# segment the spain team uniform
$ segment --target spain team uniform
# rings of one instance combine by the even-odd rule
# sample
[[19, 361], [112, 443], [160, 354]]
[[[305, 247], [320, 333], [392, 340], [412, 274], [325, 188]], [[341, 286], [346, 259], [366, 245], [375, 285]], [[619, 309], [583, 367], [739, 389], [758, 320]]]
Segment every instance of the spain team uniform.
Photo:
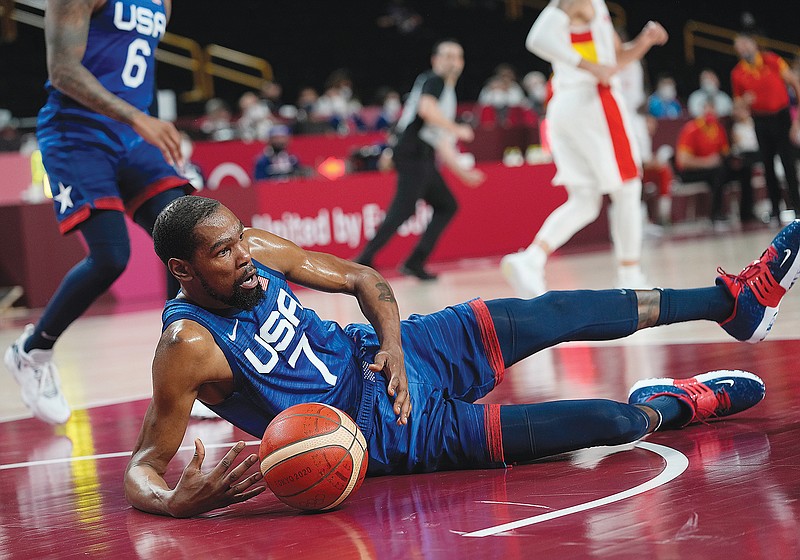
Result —
[[234, 309], [224, 312], [207, 310], [180, 298], [167, 301], [162, 317], [164, 329], [177, 320], [190, 319], [208, 329], [228, 361], [234, 376], [234, 393], [223, 402], [209, 407], [223, 418], [260, 439], [268, 423], [282, 410], [299, 403], [320, 402], [342, 409], [356, 421], [368, 441], [369, 471], [371, 475], [422, 472], [446, 469], [503, 466], [499, 405], [472, 404], [501, 382], [504, 369], [500, 348], [488, 309], [480, 299], [424, 316], [414, 315], [400, 324], [412, 409], [406, 426], [398, 426], [384, 375], [368, 370], [380, 346], [372, 325], [352, 324], [342, 328], [337, 323], [320, 319], [315, 312], [302, 306], [282, 274], [254, 261], [265, 296], [253, 311]]
[[[547, 117], [553, 158], [557, 169], [553, 185], [588, 186], [598, 188], [605, 193], [620, 189], [624, 182], [641, 177], [641, 157], [633, 135], [631, 125], [620, 90], [619, 76], [613, 76], [609, 86], [600, 85], [592, 74], [572, 65], [553, 60], [553, 96], [547, 107]], [[596, 15], [588, 27], [570, 29], [570, 40], [572, 48], [588, 61], [610, 66], [616, 65], [615, 31], [604, 0], [591, 0]]]
[[[49, 81], [45, 85], [49, 97], [38, 118], [37, 135], [45, 167], [50, 180], [59, 227], [62, 233], [69, 232], [89, 217], [92, 210], [111, 210], [126, 211], [131, 215], [149, 198], [175, 187], [186, 187], [187, 182], [164, 159], [159, 149], [146, 142], [129, 126], [91, 110], [55, 89]], [[82, 63], [107, 90], [145, 113], [151, 103], [154, 90], [155, 52], [159, 41], [165, 33], [167, 18], [162, 2], [151, 0], [110, 0], [91, 19], [86, 50]]]

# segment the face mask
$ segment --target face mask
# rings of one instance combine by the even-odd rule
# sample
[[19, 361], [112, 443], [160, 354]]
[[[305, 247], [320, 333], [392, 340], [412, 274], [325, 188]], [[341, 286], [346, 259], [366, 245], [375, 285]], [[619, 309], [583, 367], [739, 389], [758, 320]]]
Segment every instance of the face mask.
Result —
[[676, 88], [674, 85], [662, 85], [658, 87], [658, 96], [667, 101], [671, 101], [675, 99], [677, 95]]
[[345, 86], [341, 88], [340, 89], [340, 93], [342, 97], [349, 100], [352, 96], [352, 92], [351, 88]]
[[718, 90], [718, 86], [716, 84], [713, 80], [703, 80], [700, 85], [702, 90], [707, 93], [711, 94], [715, 94]]
[[400, 101], [396, 99], [388, 99], [384, 104], [384, 110], [387, 114], [391, 115], [395, 115], [400, 111], [401, 105]]

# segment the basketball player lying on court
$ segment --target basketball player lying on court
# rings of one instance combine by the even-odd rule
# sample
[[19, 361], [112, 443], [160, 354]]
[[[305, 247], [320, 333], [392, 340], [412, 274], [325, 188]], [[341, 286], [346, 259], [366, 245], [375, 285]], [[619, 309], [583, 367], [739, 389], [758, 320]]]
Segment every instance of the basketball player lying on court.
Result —
[[[473, 405], [502, 381], [505, 368], [538, 351], [567, 340], [602, 340], [625, 337], [642, 328], [693, 320], [713, 320], [737, 339], [755, 343], [767, 336], [781, 299], [800, 272], [800, 219], [785, 227], [762, 256], [737, 275], [722, 274], [712, 287], [682, 290], [619, 290], [551, 292], [535, 299], [472, 300], [426, 316], [415, 315], [402, 322], [390, 285], [375, 270], [322, 253], [310, 252], [265, 231], [246, 229], [232, 211], [210, 199], [190, 195], [174, 201], [158, 216], [153, 234], [156, 251], [183, 287], [179, 297], [165, 303], [163, 331], [153, 362], [153, 397], [125, 476], [125, 495], [134, 508], [183, 518], [252, 498], [264, 490], [260, 473], [246, 474], [258, 460], [254, 454], [233, 466], [245, 443], [239, 441], [213, 470], [202, 472], [204, 445], [195, 439], [196, 452], [173, 489], [162, 478], [185, 433], [194, 399], [199, 399], [224, 418], [259, 439], [276, 413], [300, 402], [324, 402], [350, 414], [368, 441], [369, 475], [411, 473], [448, 469], [497, 467], [587, 447], [630, 443], [657, 429], [669, 429], [740, 412], [760, 402], [766, 389], [757, 375], [739, 371], [717, 371], [682, 380], [654, 379], [636, 382], [626, 403], [603, 400], [574, 400], [522, 405]], [[288, 281], [320, 290], [353, 294], [370, 324], [352, 324], [343, 328], [299, 304]]]

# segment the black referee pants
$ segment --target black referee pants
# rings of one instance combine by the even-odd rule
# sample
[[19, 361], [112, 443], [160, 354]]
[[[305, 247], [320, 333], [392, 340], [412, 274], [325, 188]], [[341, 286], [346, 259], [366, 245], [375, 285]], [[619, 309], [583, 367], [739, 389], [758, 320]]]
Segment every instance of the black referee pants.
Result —
[[788, 195], [787, 206], [800, 214], [800, 192], [798, 188], [798, 179], [796, 163], [796, 157], [790, 138], [791, 118], [788, 108], [771, 114], [753, 114], [756, 133], [765, 168], [765, 179], [772, 206], [772, 215], [777, 216], [782, 195], [780, 184], [774, 170], [774, 160], [776, 155], [780, 157], [785, 172]]
[[395, 164], [397, 171], [397, 189], [384, 220], [373, 238], [367, 244], [356, 261], [371, 264], [375, 255], [390, 239], [404, 222], [415, 213], [417, 201], [421, 199], [431, 205], [434, 211], [432, 218], [416, 247], [406, 261], [406, 265], [412, 268], [421, 268], [434, 248], [440, 236], [457, 211], [457, 202], [436, 167], [434, 158], [415, 159], [395, 158]]

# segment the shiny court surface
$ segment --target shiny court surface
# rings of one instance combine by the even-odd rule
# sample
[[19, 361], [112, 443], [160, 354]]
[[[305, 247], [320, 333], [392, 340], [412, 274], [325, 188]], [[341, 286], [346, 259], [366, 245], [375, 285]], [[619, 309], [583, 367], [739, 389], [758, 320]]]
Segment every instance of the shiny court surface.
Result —
[[[770, 338], [757, 346], [734, 342], [714, 323], [683, 324], [642, 331], [625, 340], [587, 344], [569, 343], [540, 353], [511, 368], [487, 402], [510, 403], [589, 397], [625, 399], [629, 387], [638, 379], [656, 376], [685, 377], [719, 368], [746, 369], [765, 379], [768, 397], [758, 407], [731, 419], [653, 435], [634, 447], [588, 450], [503, 470], [462, 471], [370, 479], [338, 510], [323, 514], [305, 514], [289, 509], [267, 492], [249, 502], [192, 519], [178, 520], [143, 514], [129, 507], [122, 494], [122, 473], [137, 436], [150, 391], [149, 366], [160, 328], [159, 309], [109, 313], [99, 308], [73, 325], [56, 348], [66, 394], [76, 409], [68, 425], [54, 429], [28, 417], [10, 374], [0, 374], [0, 537], [0, 558], [516, 558], [799, 558], [800, 552], [800, 426], [797, 388], [800, 384], [800, 292], [788, 295]], [[673, 287], [705, 286], [714, 280], [716, 265], [735, 272], [762, 253], [774, 231], [766, 230], [684, 238], [648, 238], [646, 264], [654, 284]], [[497, 258], [447, 265], [438, 281], [426, 284], [403, 278], [392, 279], [404, 315], [430, 311], [476, 296], [489, 298], [513, 295], [497, 270]], [[551, 261], [547, 277], [552, 289], [611, 287], [614, 271], [607, 250], [559, 255]], [[183, 444], [199, 436], [208, 446], [207, 467], [217, 461], [233, 441], [254, 439], [220, 420], [193, 420]], [[352, 298], [300, 291], [300, 300], [324, 317], [346, 322], [363, 320]], [[0, 318], [0, 344], [5, 349], [33, 314]], [[192, 453], [187, 446], [172, 463], [166, 479], [173, 485]]]

